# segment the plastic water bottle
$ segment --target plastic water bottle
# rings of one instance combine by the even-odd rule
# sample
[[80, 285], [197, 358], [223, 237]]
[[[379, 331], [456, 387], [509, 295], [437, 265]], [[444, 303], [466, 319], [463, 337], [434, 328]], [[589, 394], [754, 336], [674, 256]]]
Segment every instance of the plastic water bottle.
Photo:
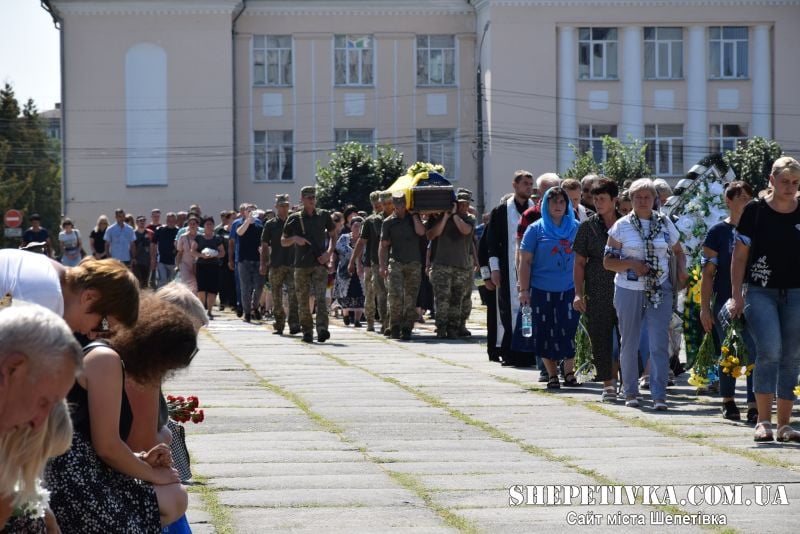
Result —
[[533, 332], [532, 323], [532, 310], [530, 306], [526, 305], [521, 308], [522, 318], [522, 326], [521, 324], [522, 331], [522, 335], [527, 338], [532, 337]]

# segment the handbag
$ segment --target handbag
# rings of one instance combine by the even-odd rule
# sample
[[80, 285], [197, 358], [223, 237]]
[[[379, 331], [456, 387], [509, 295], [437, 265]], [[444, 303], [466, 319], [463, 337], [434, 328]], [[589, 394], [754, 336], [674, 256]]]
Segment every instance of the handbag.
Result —
[[184, 427], [171, 419], [166, 422], [172, 436], [172, 441], [170, 445], [174, 466], [178, 472], [183, 484], [192, 478], [189, 455], [185, 440], [185, 431]]

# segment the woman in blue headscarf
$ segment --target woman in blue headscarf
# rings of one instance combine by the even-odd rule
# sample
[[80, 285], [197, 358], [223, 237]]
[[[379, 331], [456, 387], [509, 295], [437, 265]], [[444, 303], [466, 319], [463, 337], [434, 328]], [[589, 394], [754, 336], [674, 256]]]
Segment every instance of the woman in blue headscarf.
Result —
[[564, 387], [579, 386], [574, 374], [574, 341], [579, 314], [571, 308], [574, 297], [573, 267], [574, 261], [573, 245], [578, 227], [567, 192], [558, 186], [547, 190], [542, 203], [540, 219], [527, 228], [520, 244], [520, 256], [519, 297], [521, 306], [530, 305], [532, 310], [536, 354], [542, 357], [549, 375], [548, 389], [560, 389], [557, 364], [560, 360], [564, 361]]

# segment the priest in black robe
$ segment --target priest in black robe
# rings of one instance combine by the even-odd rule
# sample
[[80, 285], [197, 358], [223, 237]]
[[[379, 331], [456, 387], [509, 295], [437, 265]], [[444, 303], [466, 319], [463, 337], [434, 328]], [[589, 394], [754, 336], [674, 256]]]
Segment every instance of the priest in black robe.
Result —
[[535, 358], [533, 353], [513, 351], [511, 347], [512, 336], [517, 322], [519, 307], [519, 288], [516, 269], [517, 227], [524, 212], [532, 206], [533, 176], [529, 171], [520, 170], [515, 172], [512, 184], [514, 193], [504, 198], [499, 205], [492, 210], [486, 231], [491, 283], [495, 287], [496, 309], [496, 321], [487, 320], [488, 333], [487, 344], [490, 358], [501, 357], [504, 365], [527, 367], [535, 365]]

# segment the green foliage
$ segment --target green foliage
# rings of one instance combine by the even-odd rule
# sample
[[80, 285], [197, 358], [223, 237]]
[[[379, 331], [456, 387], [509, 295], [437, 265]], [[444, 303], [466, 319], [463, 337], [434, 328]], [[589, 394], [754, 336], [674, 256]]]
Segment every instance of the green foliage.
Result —
[[376, 168], [376, 172], [379, 178], [379, 189], [383, 190], [389, 187], [396, 179], [405, 174], [405, 168], [404, 155], [400, 152], [390, 145], [380, 145], [377, 147]]
[[767, 187], [772, 165], [782, 154], [782, 149], [777, 142], [758, 137], [752, 137], [745, 143], [738, 143], [736, 149], [724, 155], [725, 162], [733, 169], [737, 180], [742, 180], [750, 184], [757, 192]]
[[371, 212], [372, 208], [369, 201], [369, 195], [372, 191], [385, 189], [400, 176], [406, 173], [402, 153], [387, 145], [377, 146], [377, 158], [373, 158], [372, 148], [354, 141], [338, 145], [326, 166], [317, 163], [317, 200], [320, 207], [339, 210], [348, 205], [354, 205], [360, 210]]
[[607, 154], [606, 159], [602, 165], [602, 174], [615, 181], [621, 188], [626, 180], [634, 180], [651, 175], [651, 170], [647, 164], [645, 155], [646, 144], [641, 141], [629, 136], [628, 143], [624, 143], [617, 139], [606, 135], [601, 142]]
[[354, 205], [360, 210], [371, 211], [369, 200], [369, 193], [380, 188], [380, 179], [376, 170], [376, 164], [370, 148], [357, 142], [348, 142], [338, 146], [331, 156], [329, 163], [325, 166], [317, 163], [317, 201], [319, 206], [329, 209], [339, 210], [348, 205]]
[[[41, 215], [43, 226], [56, 233], [60, 225], [61, 184], [60, 168], [57, 153], [57, 146], [50, 140], [41, 126], [37, 111], [33, 101], [29, 100], [21, 110], [10, 85], [6, 84], [0, 92], [0, 214], [11, 208], [21, 210], [26, 218], [35, 211]], [[0, 247], [14, 247], [19, 245], [20, 240], [16, 238], [6, 238], [0, 233]]]
[[591, 174], [601, 174], [600, 166], [594, 159], [592, 152], [589, 150], [581, 154], [575, 145], [571, 144], [569, 146], [575, 154], [575, 159], [572, 164], [562, 175], [563, 178], [568, 178], [580, 180], [585, 176]]
[[613, 180], [621, 187], [626, 180], [633, 180], [650, 175], [652, 171], [647, 164], [645, 155], [646, 144], [641, 141], [629, 136], [627, 144], [613, 137], [605, 136], [602, 141], [606, 156], [606, 160], [600, 163], [595, 161], [591, 150], [581, 153], [575, 145], [569, 145], [575, 154], [575, 158], [572, 164], [563, 174], [562, 178], [571, 178], [579, 180], [589, 174], [603, 175]]

